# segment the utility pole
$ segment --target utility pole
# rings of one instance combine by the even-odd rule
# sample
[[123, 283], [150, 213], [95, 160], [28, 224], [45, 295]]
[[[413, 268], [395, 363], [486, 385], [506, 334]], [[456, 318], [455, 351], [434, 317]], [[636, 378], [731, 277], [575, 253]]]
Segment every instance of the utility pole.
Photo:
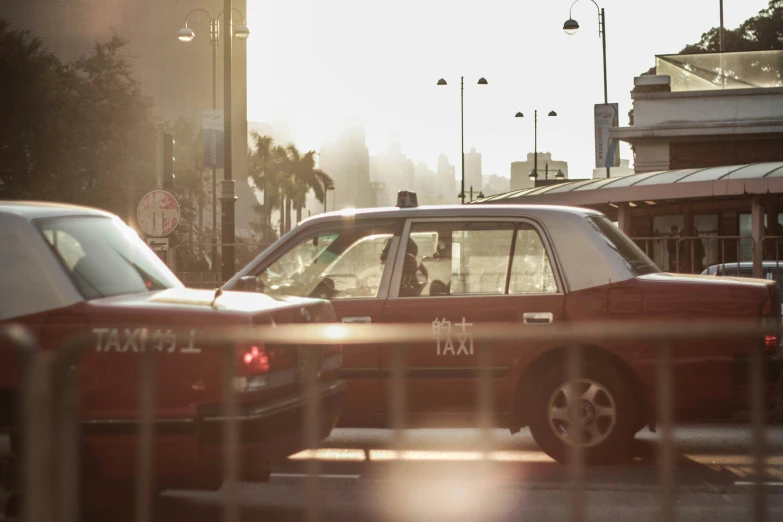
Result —
[[227, 281], [235, 274], [235, 202], [237, 198], [235, 190], [235, 183], [232, 177], [232, 151], [233, 147], [232, 132], [232, 29], [233, 11], [232, 0], [224, 0], [224, 17], [223, 21], [224, 45], [224, 175], [221, 188], [222, 246], [222, 280]]

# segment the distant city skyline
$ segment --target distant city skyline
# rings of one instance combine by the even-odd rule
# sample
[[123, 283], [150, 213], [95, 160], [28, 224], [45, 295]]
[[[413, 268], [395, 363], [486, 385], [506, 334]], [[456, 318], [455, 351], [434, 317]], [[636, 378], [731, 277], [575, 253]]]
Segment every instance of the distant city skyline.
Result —
[[[569, 163], [571, 179], [590, 178], [594, 167], [593, 104], [602, 102], [601, 43], [594, 4], [586, 0], [575, 5], [572, 13], [582, 27], [575, 36], [566, 36], [562, 29], [572, 0], [539, 3], [486, 0], [479, 9], [466, 2], [400, 0], [384, 12], [382, 23], [370, 18], [367, 4], [358, 0], [294, 0], [274, 3], [248, 2], [248, 22], [254, 33], [248, 41], [248, 120], [286, 122], [299, 148], [319, 150], [323, 142], [343, 126], [343, 120], [361, 120], [365, 125], [370, 156], [386, 151], [388, 134], [399, 133], [402, 151], [416, 164], [423, 161], [433, 169], [444, 152], [460, 176], [459, 76], [465, 75], [465, 152], [474, 147], [482, 153], [483, 171], [508, 176], [510, 162], [522, 161], [533, 148], [533, 121], [513, 118], [515, 113], [556, 110], [559, 117], [539, 122], [538, 147]], [[711, 0], [640, 2], [604, 0], [598, 3], [606, 9], [609, 100], [620, 104], [620, 124], [626, 126], [634, 78], [654, 65], [654, 55], [677, 52], [719, 22], [717, 1]], [[767, 5], [767, 0], [724, 0], [726, 27], [732, 29]], [[629, 147], [622, 143], [621, 158], [633, 160]], [[434, 85], [441, 76], [450, 83], [444, 87]], [[474, 85], [483, 75], [490, 85]], [[540, 81], [531, 83], [531, 70]]]

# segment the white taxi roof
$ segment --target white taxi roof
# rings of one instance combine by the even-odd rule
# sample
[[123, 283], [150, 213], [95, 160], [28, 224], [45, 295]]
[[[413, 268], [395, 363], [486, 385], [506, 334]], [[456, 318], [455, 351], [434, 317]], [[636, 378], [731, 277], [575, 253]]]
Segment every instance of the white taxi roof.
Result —
[[29, 221], [37, 219], [56, 217], [61, 217], [81, 215], [93, 215], [98, 216], [113, 217], [113, 214], [97, 209], [83, 206], [60, 203], [33, 201], [0, 201], [0, 215], [17, 216]]
[[473, 204], [469, 205], [456, 205], [426, 206], [402, 208], [392, 207], [357, 209], [348, 209], [320, 214], [304, 220], [301, 224], [310, 223], [317, 221], [341, 220], [352, 217], [361, 218], [401, 218], [456, 217], [466, 216], [483, 217], [518, 215], [546, 215], [554, 217], [563, 213], [581, 216], [598, 216], [602, 213], [589, 209], [567, 206], [545, 205], [488, 205]]

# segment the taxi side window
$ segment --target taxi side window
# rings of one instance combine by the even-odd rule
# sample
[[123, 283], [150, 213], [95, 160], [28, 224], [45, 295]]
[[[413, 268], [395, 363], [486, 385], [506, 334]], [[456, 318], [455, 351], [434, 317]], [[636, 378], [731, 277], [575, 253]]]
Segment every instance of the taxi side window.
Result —
[[400, 297], [487, 294], [504, 294], [515, 227], [513, 223], [490, 222], [439, 223], [416, 223], [412, 225], [407, 255], [402, 270], [402, 277], [399, 292]]
[[414, 223], [411, 227], [399, 291], [399, 297], [524, 294], [549, 294], [558, 292], [551, 264], [543, 242], [536, 229], [526, 223], [494, 222]]
[[550, 261], [543, 243], [537, 231], [532, 226], [522, 224], [517, 228], [509, 284], [509, 294], [548, 294], [557, 293], [557, 287]]
[[315, 233], [305, 236], [275, 261], [260, 272], [257, 276], [259, 290], [271, 295], [280, 295], [334, 299], [372, 298], [378, 296], [389, 245], [397, 227], [387, 226], [360, 226]]

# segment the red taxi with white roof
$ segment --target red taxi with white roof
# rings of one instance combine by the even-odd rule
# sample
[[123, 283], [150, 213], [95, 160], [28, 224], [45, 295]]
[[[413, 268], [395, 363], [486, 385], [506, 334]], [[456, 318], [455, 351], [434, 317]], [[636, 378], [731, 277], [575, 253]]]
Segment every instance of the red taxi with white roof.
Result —
[[[262, 292], [272, 295], [316, 296], [331, 300], [339, 320], [345, 323], [424, 324], [432, 326], [432, 339], [406, 350], [405, 381], [409, 423], [427, 426], [476, 425], [477, 351], [470, 329], [482, 323], [510, 322], [534, 329], [558, 329], [558, 325], [642, 321], [742, 320], [779, 322], [781, 309], [778, 288], [772, 281], [717, 279], [663, 273], [611, 222], [599, 212], [570, 207], [481, 205], [416, 207], [415, 195], [402, 193], [399, 208], [368, 209], [330, 213], [308, 219], [275, 243], [235, 276], [224, 287]], [[498, 346], [493, 342], [491, 376], [494, 393], [493, 418], [514, 432], [528, 425], [541, 448], [557, 460], [565, 460], [570, 445], [583, 446], [588, 463], [623, 460], [636, 432], [654, 422], [657, 344], [644, 338], [629, 342], [584, 340], [583, 374], [576, 382], [567, 380], [565, 370], [566, 347], [554, 342], [515, 342], [512, 338]], [[676, 343], [673, 362], [677, 419], [725, 416], [747, 407], [747, 359], [749, 347], [715, 339], [707, 341]], [[389, 395], [393, 347], [386, 345], [345, 346], [343, 375], [350, 385], [341, 426], [384, 426], [389, 418]], [[767, 340], [768, 383], [781, 380], [776, 338]]]
[[[155, 489], [219, 487], [222, 479], [222, 377], [225, 346], [236, 354], [234, 385], [238, 397], [241, 474], [245, 480], [265, 480], [270, 462], [303, 449], [304, 380], [317, 371], [321, 411], [319, 437], [327, 437], [336, 422], [346, 386], [338, 377], [342, 357], [340, 346], [300, 348], [249, 343], [235, 345], [199, 339], [203, 330], [276, 324], [335, 321], [332, 305], [322, 300], [272, 297], [268, 295], [186, 289], [139, 237], [116, 216], [94, 209], [59, 204], [0, 202], [0, 324], [23, 324], [33, 333], [44, 351], [57, 349], [76, 334], [92, 336], [79, 361], [79, 418], [85, 467], [96, 482], [126, 481], [135, 475], [139, 410], [140, 362], [145, 351], [156, 351], [155, 464]], [[0, 398], [3, 412], [12, 412], [20, 380], [20, 365], [12, 346], [0, 349]], [[2, 420], [7, 425], [13, 423], [13, 415], [7, 413]]]

